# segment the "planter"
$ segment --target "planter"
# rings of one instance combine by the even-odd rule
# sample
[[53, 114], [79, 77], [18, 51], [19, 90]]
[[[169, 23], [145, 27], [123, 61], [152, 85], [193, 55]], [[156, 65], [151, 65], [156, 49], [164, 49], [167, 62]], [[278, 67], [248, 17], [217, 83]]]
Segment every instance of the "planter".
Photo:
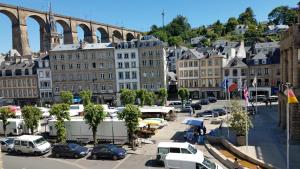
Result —
[[246, 136], [236, 136], [237, 138], [237, 145], [240, 146], [245, 146], [246, 144]]

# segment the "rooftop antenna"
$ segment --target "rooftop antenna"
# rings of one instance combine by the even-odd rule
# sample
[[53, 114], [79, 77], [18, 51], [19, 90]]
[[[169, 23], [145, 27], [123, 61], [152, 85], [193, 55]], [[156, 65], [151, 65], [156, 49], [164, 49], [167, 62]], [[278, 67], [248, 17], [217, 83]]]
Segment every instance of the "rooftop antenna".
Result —
[[164, 29], [164, 23], [165, 11], [163, 9], [162, 16], [162, 25]]

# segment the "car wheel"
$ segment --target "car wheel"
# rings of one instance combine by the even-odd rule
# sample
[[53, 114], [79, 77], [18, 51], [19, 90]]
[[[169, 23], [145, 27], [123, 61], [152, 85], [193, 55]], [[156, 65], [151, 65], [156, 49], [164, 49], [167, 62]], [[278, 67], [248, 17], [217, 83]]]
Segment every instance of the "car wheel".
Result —
[[10, 153], [12, 152], [12, 149], [8, 148], [10, 149], [7, 149], [7, 152]]
[[34, 156], [38, 156], [40, 154], [38, 152], [34, 152], [33, 154]]
[[92, 157], [93, 160], [96, 160], [97, 158], [96, 154], [93, 154]]
[[76, 159], [80, 157], [76, 154], [74, 154], [74, 158], [76, 158]]
[[61, 156], [57, 153], [55, 153], [55, 157], [58, 158]]
[[16, 151], [18, 155], [21, 155], [22, 153], [22, 151], [18, 150]]
[[113, 160], [117, 160], [118, 159], [116, 155], [115, 154], [112, 158]]

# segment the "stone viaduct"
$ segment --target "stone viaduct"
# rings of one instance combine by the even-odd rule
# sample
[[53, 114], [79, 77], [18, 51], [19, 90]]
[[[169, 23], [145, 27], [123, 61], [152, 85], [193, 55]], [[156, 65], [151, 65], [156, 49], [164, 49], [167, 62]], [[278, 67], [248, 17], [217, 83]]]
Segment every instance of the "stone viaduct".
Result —
[[[27, 29], [26, 20], [28, 17], [32, 18], [37, 21], [40, 27], [40, 51], [42, 52], [50, 50], [53, 46], [53, 43], [60, 43], [50, 34], [52, 34], [49, 28], [49, 24], [50, 12], [46, 12], [15, 6], [0, 3], [0, 12], [9, 17], [12, 23], [12, 47], [18, 51], [22, 55], [29, 55], [31, 52], [29, 45]], [[53, 14], [54, 19], [56, 23], [61, 25], [63, 29], [63, 44], [69, 44], [78, 43], [77, 32], [77, 26], [81, 27], [84, 33], [84, 40], [88, 43], [96, 43], [97, 41], [96, 31], [99, 31], [101, 34], [101, 42], [114, 42], [122, 40], [130, 40], [136, 38], [140, 38], [142, 33], [141, 32], [111, 25], [77, 18], [73, 17], [65, 16], [57, 14]]]

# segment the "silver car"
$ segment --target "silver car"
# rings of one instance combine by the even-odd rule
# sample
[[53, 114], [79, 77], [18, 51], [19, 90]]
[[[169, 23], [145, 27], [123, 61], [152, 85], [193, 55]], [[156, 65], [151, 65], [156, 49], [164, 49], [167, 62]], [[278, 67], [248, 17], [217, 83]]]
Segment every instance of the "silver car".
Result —
[[14, 147], [14, 138], [5, 138], [1, 140], [1, 151], [4, 152], [12, 152]]

